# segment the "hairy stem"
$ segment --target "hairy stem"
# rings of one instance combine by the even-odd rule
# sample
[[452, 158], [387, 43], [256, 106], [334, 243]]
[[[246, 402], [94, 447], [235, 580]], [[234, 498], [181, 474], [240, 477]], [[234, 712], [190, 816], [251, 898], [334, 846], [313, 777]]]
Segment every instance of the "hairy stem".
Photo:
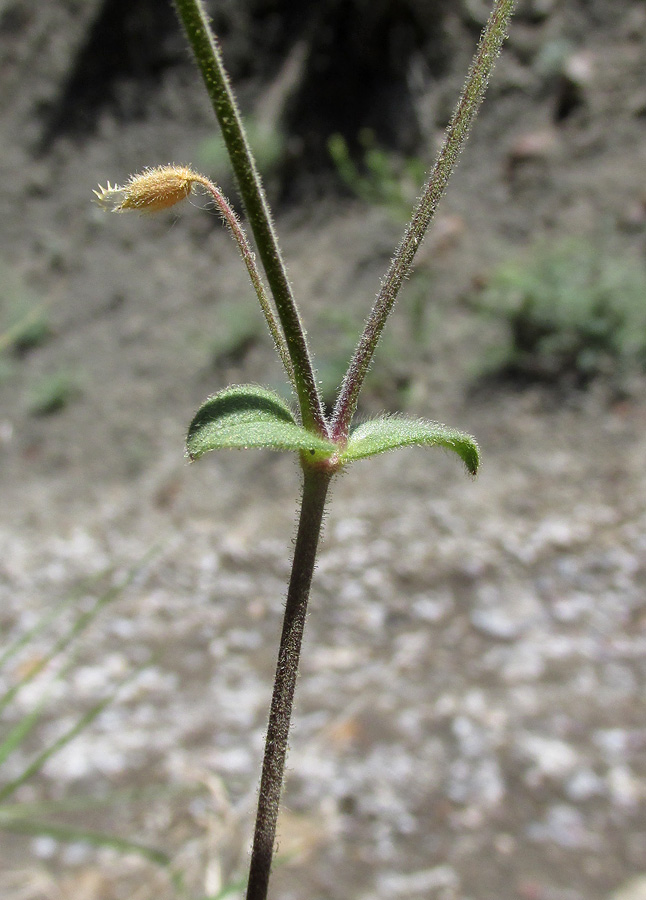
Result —
[[236, 214], [218, 187], [207, 178], [200, 178], [198, 183], [211, 195], [223, 220], [227, 226], [237, 245], [260, 304], [277, 351], [292, 385], [296, 388], [296, 382], [293, 367], [283, 335], [279, 328], [272, 309], [261, 277], [256, 264], [255, 258], [241, 224]]
[[330, 475], [317, 469], [304, 467], [304, 486], [302, 503], [279, 651], [267, 733], [247, 894], [247, 900], [266, 900], [268, 884], [273, 854], [293, 701], [308, 600]]
[[259, 174], [248, 145], [238, 108], [223, 65], [219, 48], [210, 28], [208, 19], [201, 0], [173, 0], [186, 33], [217, 117], [231, 161], [258, 250], [276, 306], [293, 366], [297, 393], [303, 424], [325, 437], [329, 434], [304, 330], [288, 279]]
[[358, 397], [379, 339], [403, 282], [411, 273], [414, 257], [433, 217], [465, 142], [484, 95], [496, 59], [504, 41], [515, 0], [496, 0], [493, 9], [483, 33], [463, 90], [446, 132], [443, 144], [424, 189], [423, 194], [385, 276], [375, 302], [345, 376], [333, 415], [331, 435], [334, 440], [347, 440], [352, 418], [356, 409]]

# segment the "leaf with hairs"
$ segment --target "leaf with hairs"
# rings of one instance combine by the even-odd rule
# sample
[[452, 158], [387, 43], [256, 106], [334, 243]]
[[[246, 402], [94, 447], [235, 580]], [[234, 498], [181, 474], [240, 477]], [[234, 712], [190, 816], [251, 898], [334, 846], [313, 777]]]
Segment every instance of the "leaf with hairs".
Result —
[[307, 430], [296, 421], [288, 405], [273, 391], [258, 385], [233, 385], [208, 398], [197, 412], [189, 428], [186, 443], [187, 453], [191, 460], [196, 460], [208, 451], [219, 449], [234, 449], [261, 448], [280, 451], [296, 451], [307, 452], [320, 459], [325, 459], [333, 455], [338, 449], [333, 443]]
[[455, 430], [437, 422], [400, 416], [384, 416], [361, 424], [351, 432], [347, 445], [340, 455], [341, 462], [346, 463], [373, 456], [380, 453], [408, 446], [438, 446], [453, 451], [461, 458], [470, 474], [475, 475], [479, 467], [480, 459], [478, 444], [471, 435]]

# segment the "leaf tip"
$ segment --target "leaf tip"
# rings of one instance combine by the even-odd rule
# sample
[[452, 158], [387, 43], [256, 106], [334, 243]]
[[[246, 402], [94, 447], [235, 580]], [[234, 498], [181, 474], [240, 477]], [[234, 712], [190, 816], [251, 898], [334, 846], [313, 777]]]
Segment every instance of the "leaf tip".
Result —
[[481, 463], [481, 457], [479, 445], [473, 436], [469, 435], [464, 435], [460, 444], [453, 447], [462, 459], [469, 475], [473, 478], [477, 477]]

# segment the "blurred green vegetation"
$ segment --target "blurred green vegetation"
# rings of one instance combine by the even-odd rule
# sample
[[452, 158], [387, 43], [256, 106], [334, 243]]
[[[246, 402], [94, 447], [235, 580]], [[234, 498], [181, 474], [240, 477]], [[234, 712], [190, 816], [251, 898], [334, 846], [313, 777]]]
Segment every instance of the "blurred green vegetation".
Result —
[[[422, 363], [427, 352], [431, 329], [429, 304], [430, 276], [424, 271], [415, 274], [407, 287], [407, 297], [401, 308], [398, 328], [387, 330], [382, 337], [378, 351], [380, 362], [367, 376], [364, 399], [388, 409], [406, 408], [409, 387], [413, 377], [412, 370]], [[318, 380], [326, 406], [331, 409], [363, 326], [363, 316], [360, 310], [347, 305], [335, 307], [321, 307], [311, 311], [313, 321], [311, 329]], [[204, 338], [189, 332], [187, 341], [199, 341], [203, 347], [209, 365], [217, 369], [244, 365], [247, 357], [259, 344], [268, 342], [264, 320], [254, 305], [232, 301], [222, 301], [218, 307], [218, 332], [205, 343]], [[290, 402], [294, 399], [284, 383], [271, 385]]]
[[[29, 288], [22, 277], [4, 261], [0, 261], [0, 382], [7, 381], [19, 372], [23, 375], [23, 371], [19, 368], [25, 357], [45, 344], [53, 335], [47, 301], [40, 298]], [[79, 378], [68, 371], [59, 368], [50, 373], [35, 375], [27, 370], [27, 386], [24, 396], [24, 405], [31, 415], [49, 415], [60, 411], [66, 407], [72, 399], [80, 394]]]
[[387, 151], [377, 145], [374, 133], [369, 129], [363, 129], [359, 132], [358, 141], [362, 154], [360, 163], [355, 162], [346, 139], [340, 134], [331, 135], [328, 140], [328, 149], [340, 177], [353, 194], [367, 204], [384, 207], [395, 221], [404, 223], [408, 221], [425, 179], [425, 163], [417, 157], [402, 157]]
[[608, 245], [582, 240], [535, 244], [523, 257], [505, 262], [496, 269], [483, 287], [469, 299], [475, 308], [504, 325], [505, 337], [488, 359], [485, 367], [491, 373], [548, 381], [568, 381], [582, 387], [598, 375], [620, 380], [636, 371], [646, 371], [646, 266], [638, 258], [614, 252]]
[[4, 262], [0, 260], [0, 353], [8, 351], [20, 356], [42, 345], [51, 335], [52, 331], [45, 302], [36, 296], [26, 284], [23, 278]]
[[[133, 788], [117, 788], [108, 778], [91, 793], [79, 793], [57, 784], [53, 792], [41, 778], [48, 762], [63, 752], [98, 720], [127, 686], [144, 673], [153, 660], [131, 667], [116, 679], [106, 673], [106, 684], [96, 689], [97, 696], [76, 711], [65, 709], [58, 728], [51, 728], [59, 709], [60, 685], [74, 677], [82, 663], [78, 656], [89, 651], [83, 640], [102, 612], [116, 603], [158, 553], [156, 548], [126, 573], [117, 577], [110, 568], [83, 582], [78, 589], [58, 599], [49, 597], [42, 610], [24, 618], [30, 624], [5, 627], [4, 641], [0, 651], [0, 831], [23, 836], [27, 839], [48, 837], [61, 846], [83, 845], [125, 856], [137, 856], [164, 870], [173, 896], [180, 900], [220, 900], [243, 891], [245, 880], [227, 881], [217, 893], [207, 898], [187, 888], [188, 881], [193, 881], [180, 847], [176, 855], [138, 838], [123, 836], [115, 825], [111, 831], [98, 830], [85, 824], [97, 819], [97, 815], [112, 809], [111, 819], [123, 819], [124, 810], [135, 811], [155, 805], [162, 811], [181, 802], [188, 808], [197, 799], [210, 810], [210, 796], [207, 784], [199, 781], [183, 784], [149, 784]], [[153, 896], [142, 888], [141, 897]]]
[[66, 370], [58, 370], [51, 373], [42, 375], [33, 382], [28, 390], [27, 401], [27, 409], [31, 415], [40, 416], [52, 415], [63, 410], [80, 392], [78, 377]]
[[[60, 753], [83, 732], [89, 728], [116, 697], [120, 690], [143, 669], [134, 669], [115, 684], [107, 684], [102, 697], [74, 716], [71, 724], [65, 724], [55, 739], [48, 737], [49, 702], [56, 694], [57, 686], [68, 679], [77, 662], [74, 646], [104, 608], [116, 601], [143, 567], [143, 562], [125, 577], [111, 585], [112, 572], [101, 573], [96, 581], [109, 583], [92, 596], [86, 593], [93, 586], [91, 581], [81, 590], [46, 605], [30, 627], [7, 632], [0, 656], [0, 715], [4, 718], [0, 748], [0, 831], [32, 836], [47, 836], [64, 843], [79, 842], [98, 847], [107, 847], [122, 853], [134, 853], [168, 869], [171, 859], [163, 852], [115, 834], [104, 834], [65, 821], [65, 815], [84, 808], [93, 809], [106, 803], [123, 802], [124, 796], [113, 798], [63, 798], [47, 801], [23, 800], [20, 790], [39, 776], [50, 759]], [[35, 698], [27, 708], [17, 700], [29, 687]]]
[[[286, 140], [285, 135], [276, 127], [251, 116], [244, 119], [244, 125], [249, 143], [259, 171], [263, 178], [269, 176], [284, 156]], [[195, 163], [197, 168], [218, 184], [226, 184], [231, 181], [231, 165], [224, 141], [218, 132], [201, 141], [196, 148]]]
[[256, 305], [244, 302], [229, 301], [220, 303], [218, 307], [218, 324], [217, 331], [211, 340], [209, 350], [212, 363], [215, 367], [222, 365], [228, 365], [242, 362], [247, 353], [260, 341], [264, 339], [266, 332], [266, 327], [262, 316]]

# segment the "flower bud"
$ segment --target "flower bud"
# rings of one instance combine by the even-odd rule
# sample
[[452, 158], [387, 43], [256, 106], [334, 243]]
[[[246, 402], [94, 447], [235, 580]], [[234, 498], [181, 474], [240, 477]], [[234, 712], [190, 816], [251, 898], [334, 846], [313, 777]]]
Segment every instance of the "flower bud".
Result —
[[185, 166], [168, 165], [145, 169], [142, 173], [131, 176], [124, 186], [111, 186], [109, 181], [106, 188], [99, 186], [99, 190], [95, 190], [96, 201], [102, 208], [115, 212], [121, 212], [131, 209], [153, 213], [170, 207], [189, 196], [195, 183], [205, 184], [208, 180]]

